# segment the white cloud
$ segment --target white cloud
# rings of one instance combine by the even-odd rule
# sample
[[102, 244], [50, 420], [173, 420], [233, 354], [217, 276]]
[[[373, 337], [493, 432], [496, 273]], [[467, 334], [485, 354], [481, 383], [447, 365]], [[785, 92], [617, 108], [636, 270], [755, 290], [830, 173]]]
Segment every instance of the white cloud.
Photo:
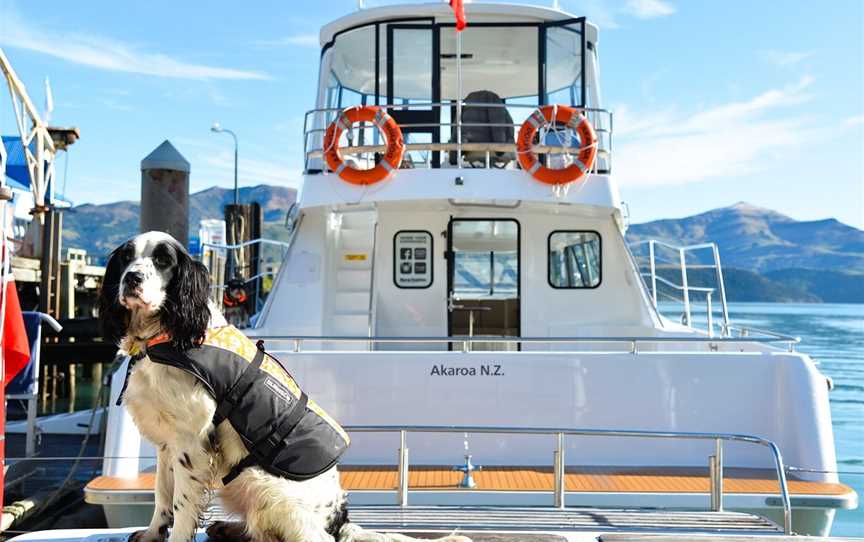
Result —
[[856, 115], [858, 116], [853, 116], [846, 119], [845, 122], [846, 125], [851, 126], [864, 124], [864, 115]]
[[769, 90], [746, 101], [717, 105], [695, 113], [686, 114], [670, 109], [641, 114], [622, 106], [615, 111], [615, 132], [616, 140], [614, 162], [616, 176], [624, 183], [635, 185], [673, 185], [738, 176], [760, 170], [776, 159], [801, 159], [792, 152], [817, 130], [810, 127], [811, 118], [801, 114], [801, 108], [792, 107], [810, 101], [806, 90], [812, 83], [812, 78], [804, 77], [799, 82], [781, 89]]
[[761, 51], [759, 54], [762, 59], [777, 66], [783, 67], [792, 66], [798, 64], [804, 60], [811, 57], [815, 54], [815, 51], [797, 52], [787, 52], [772, 50], [768, 50], [766, 51]]
[[624, 11], [628, 14], [643, 19], [649, 19], [667, 16], [674, 14], [676, 10], [671, 4], [662, 0], [630, 0], [625, 4]]
[[597, 24], [604, 30], [620, 28], [620, 26], [615, 19], [615, 13], [606, 0], [577, 0], [571, 5], [566, 6], [570, 12], [584, 14], [591, 22]]
[[272, 47], [295, 46], [316, 48], [319, 47], [319, 38], [317, 34], [308, 33], [310, 34], [299, 34], [288, 36], [286, 36], [272, 40], [266, 40], [258, 41], [257, 44], [263, 46]]
[[[273, 184], [298, 188], [302, 178], [301, 167], [284, 162], [246, 157], [241, 153], [239, 157], [238, 168], [238, 178], [241, 185], [260, 184]], [[225, 186], [233, 183], [233, 168], [234, 161], [233, 150], [214, 153], [204, 153], [193, 156], [193, 176], [199, 179], [207, 179], [208, 186], [214, 184]]]
[[258, 72], [185, 62], [162, 53], [145, 52], [136, 46], [108, 38], [90, 35], [49, 31], [33, 27], [24, 19], [10, 11], [3, 13], [4, 20], [3, 31], [0, 35], [0, 45], [42, 53], [74, 63], [105, 70], [141, 74], [160, 77], [188, 79], [268, 79], [268, 75]]

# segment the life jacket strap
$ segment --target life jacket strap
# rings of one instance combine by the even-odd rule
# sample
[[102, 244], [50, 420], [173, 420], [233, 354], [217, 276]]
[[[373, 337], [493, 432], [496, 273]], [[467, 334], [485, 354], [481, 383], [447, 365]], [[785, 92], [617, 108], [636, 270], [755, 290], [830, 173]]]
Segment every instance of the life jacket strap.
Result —
[[251, 363], [246, 367], [237, 381], [225, 395], [217, 406], [213, 421], [214, 428], [216, 427], [223, 421], [229, 417], [239, 402], [241, 397], [247, 392], [252, 385], [259, 371], [264, 358], [265, 353], [259, 349], [256, 353]]
[[285, 416], [277, 428], [267, 437], [254, 444], [249, 454], [235, 466], [231, 470], [222, 480], [223, 485], [227, 485], [241, 474], [246, 468], [257, 465], [269, 465], [273, 464], [284, 443], [284, 438], [292, 432], [306, 412], [308, 397], [304, 392], [294, 406], [289, 414]]
[[295, 404], [288, 415], [285, 416], [273, 432], [260, 442], [255, 444], [253, 453], [265, 461], [265, 465], [273, 462], [284, 443], [284, 439], [290, 434], [301, 420], [306, 412], [308, 397], [305, 392], [301, 392], [301, 396]]
[[243, 470], [256, 464], [256, 460], [254, 456], [250, 454], [245, 457], [237, 464], [231, 470], [222, 480], [223, 486], [226, 486], [240, 475]]

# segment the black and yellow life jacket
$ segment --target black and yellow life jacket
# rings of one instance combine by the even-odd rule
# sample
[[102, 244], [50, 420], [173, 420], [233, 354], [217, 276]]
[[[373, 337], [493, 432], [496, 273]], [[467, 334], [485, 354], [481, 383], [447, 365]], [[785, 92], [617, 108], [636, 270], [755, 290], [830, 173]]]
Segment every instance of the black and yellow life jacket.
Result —
[[172, 347], [166, 335], [149, 341], [146, 352], [151, 361], [181, 369], [194, 376], [216, 400], [217, 407], [213, 422], [214, 427], [226, 419], [243, 440], [250, 454], [222, 480], [226, 485], [249, 466], [259, 466], [272, 474], [294, 480], [305, 480], [318, 475], [333, 467], [349, 445], [350, 439], [341, 427], [302, 391], [290, 374], [277, 359], [265, 353], [261, 341], [257, 345], [233, 326], [209, 329], [201, 346], [182, 353]]

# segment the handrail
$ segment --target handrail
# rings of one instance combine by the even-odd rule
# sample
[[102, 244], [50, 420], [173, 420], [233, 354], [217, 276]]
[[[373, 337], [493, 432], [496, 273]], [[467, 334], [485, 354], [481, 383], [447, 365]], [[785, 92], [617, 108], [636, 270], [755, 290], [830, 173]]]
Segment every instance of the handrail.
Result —
[[741, 337], [679, 336], [611, 336], [579, 337], [512, 337], [488, 336], [407, 337], [322, 336], [280, 335], [254, 335], [255, 339], [274, 341], [293, 342], [293, 352], [297, 353], [302, 352], [302, 342], [347, 343], [361, 342], [387, 344], [438, 344], [461, 343], [466, 352], [473, 343], [559, 344], [580, 343], [626, 343], [629, 347], [626, 351], [633, 354], [638, 353], [638, 343], [690, 343], [715, 345], [720, 343], [735, 344], [758, 343], [787, 343], [790, 352], [794, 350], [794, 344], [801, 343], [801, 338], [770, 332], [769, 336], [763, 337], [739, 336]]
[[[514, 143], [462, 143], [462, 151], [487, 152], [516, 152], [518, 146]], [[409, 143], [405, 145], [405, 152], [416, 151], [456, 151], [458, 143]], [[349, 155], [368, 153], [383, 153], [387, 150], [387, 145], [355, 145], [340, 148], [340, 153]], [[577, 149], [570, 147], [547, 145], [532, 145], [532, 152], [539, 154], [572, 152]], [[320, 158], [324, 156], [324, 151], [320, 149], [307, 151], [307, 158]], [[598, 150], [599, 155], [609, 155], [608, 151]]]
[[[720, 306], [722, 314], [721, 330], [723, 335], [728, 335], [730, 323], [724, 283], [718, 247], [715, 243], [700, 243], [682, 246], [678, 246], [653, 239], [632, 242], [629, 247], [638, 247], [647, 245], [648, 272], [641, 271], [642, 267], [637, 261], [641, 276], [650, 278], [650, 293], [656, 309], [658, 302], [658, 282], [681, 292], [684, 307], [683, 322], [686, 326], [692, 327], [690, 291], [701, 292], [706, 294], [708, 329], [709, 336], [714, 336], [713, 311], [711, 299], [712, 295], [716, 290], [719, 294]], [[713, 269], [717, 288], [693, 287], [688, 285], [688, 273], [689, 269]], [[666, 269], [676, 269], [680, 272], [681, 284], [676, 284], [657, 274], [657, 261], [664, 261], [670, 264]], [[688, 251], [710, 250], [713, 263], [688, 265], [686, 258]], [[657, 257], [657, 246], [677, 253], [676, 261], [665, 260]]]
[[[243, 283], [244, 285], [262, 278], [270, 277], [278, 275], [278, 271], [273, 272], [262, 272], [252, 276], [244, 280]], [[213, 290], [224, 290], [227, 286], [224, 284], [211, 284], [210, 289]]]
[[235, 250], [256, 244], [265, 244], [284, 247], [282, 248], [287, 248], [291, 245], [288, 242], [280, 241], [264, 238], [259, 238], [255, 239], [249, 240], [236, 244], [219, 244], [206, 242], [201, 243], [201, 247], [207, 247], [216, 249], [231, 250]]
[[[685, 289], [685, 287], [676, 284], [662, 277], [658, 276], [654, 276], [652, 279], [660, 282], [680, 291]], [[688, 286], [686, 289], [690, 291], [706, 292], [713, 292], [717, 289], [708, 287], [700, 287]], [[651, 273], [642, 273], [643, 276], [651, 276]]]
[[[462, 123], [455, 120], [447, 122], [439, 118], [439, 122], [422, 122], [406, 123], [399, 126], [406, 129], [448, 130], [456, 132], [453, 143], [439, 142], [411, 143], [406, 135], [406, 153], [413, 151], [424, 152], [455, 152], [461, 156], [462, 152], [483, 152], [487, 154], [485, 167], [491, 167], [491, 153], [516, 153], [515, 132], [522, 125], [513, 123]], [[304, 170], [310, 172], [310, 160], [320, 160], [323, 156], [323, 136], [328, 124], [345, 108], [323, 107], [306, 111], [303, 123], [303, 142]], [[584, 112], [591, 120], [598, 135], [598, 159], [603, 161], [598, 171], [606, 174], [611, 168], [612, 133], [613, 119], [611, 111], [599, 108], [573, 106], [578, 110]], [[510, 145], [492, 142], [484, 143], [463, 141], [462, 132], [473, 127], [482, 127], [510, 129], [514, 131], [514, 143]], [[457, 100], [436, 102], [403, 104], [381, 104], [376, 106], [391, 112], [418, 110], [432, 112], [456, 105]], [[536, 110], [540, 104], [478, 103], [467, 103], [465, 107], [529, 111]], [[340, 150], [345, 154], [366, 154], [383, 152], [383, 145], [350, 145]], [[538, 146], [533, 151], [541, 154], [559, 154], [574, 152], [573, 148], [565, 146]], [[432, 165], [431, 156], [424, 159], [426, 168]], [[456, 160], [457, 167], [462, 168], [462, 160]], [[325, 169], [322, 164], [320, 169], [316, 164], [314, 172]], [[415, 167], [423, 162], [412, 162]]]
[[[293, 234], [289, 241], [281, 241], [265, 238], [257, 238], [234, 244], [224, 244], [208, 242], [201, 243], [202, 259], [206, 249], [210, 249], [215, 253], [219, 251], [229, 251], [240, 250], [255, 245], [280, 247], [281, 257], [280, 267], [284, 260], [293, 239]], [[260, 279], [277, 275], [279, 271], [272, 271], [260, 270], [264, 261], [263, 249], [258, 255], [259, 273], [243, 279], [244, 286], [250, 283], [255, 283], [254, 302], [254, 311], [258, 312], [262, 296]], [[218, 266], [213, 268], [214, 263], [212, 254], [209, 261], [203, 262], [209, 268], [211, 273], [216, 272], [218, 276], [211, 281], [210, 290], [216, 292], [223, 291], [226, 286], [222, 277], [218, 275]]]
[[[391, 110], [426, 109], [430, 107], [450, 107], [455, 105], [456, 100], [436, 102], [416, 102], [408, 104], [381, 104], [376, 107]], [[465, 105], [472, 107], [503, 108], [511, 108], [535, 110], [541, 105], [506, 103], [478, 103], [470, 102]], [[346, 108], [314, 108], [305, 112], [306, 120], [311, 115], [322, 113], [337, 113], [342, 111]], [[589, 107], [573, 106], [577, 110], [583, 111], [594, 114], [599, 113], [607, 113], [612, 114], [609, 110], [601, 108], [593, 108]]]
[[[709, 492], [713, 512], [722, 510], [723, 453], [722, 446], [723, 441], [748, 443], [767, 447], [771, 452], [778, 481], [784, 516], [784, 534], [792, 535], [792, 516], [791, 501], [782, 456], [778, 446], [773, 441], [759, 437], [745, 434], [665, 431], [629, 430], [537, 427], [475, 426], [446, 425], [442, 426], [412, 425], [399, 426], [383, 425], [355, 425], [344, 427], [347, 431], [355, 433], [398, 433], [400, 438], [399, 455], [400, 476], [397, 493], [400, 506], [408, 506], [408, 456], [407, 433], [464, 433], [489, 434], [552, 435], [556, 437], [556, 458], [563, 458], [563, 436], [622, 437], [698, 440], [711, 440], [715, 442], [715, 454], [709, 457]], [[564, 483], [556, 483], [553, 491], [556, 507], [565, 508], [564, 495], [566, 491]], [[562, 459], [554, 462], [556, 480], [563, 477], [565, 465]]]
[[650, 239], [652, 240], [643, 240], [630, 243], [631, 246], [638, 246], [648, 244], [660, 245], [673, 250], [677, 250], [682, 249], [686, 251], [692, 250], [713, 248], [717, 244], [713, 243], [702, 243], [690, 245], [685, 245], [681, 246], [677, 245], [673, 245], [662, 241]]

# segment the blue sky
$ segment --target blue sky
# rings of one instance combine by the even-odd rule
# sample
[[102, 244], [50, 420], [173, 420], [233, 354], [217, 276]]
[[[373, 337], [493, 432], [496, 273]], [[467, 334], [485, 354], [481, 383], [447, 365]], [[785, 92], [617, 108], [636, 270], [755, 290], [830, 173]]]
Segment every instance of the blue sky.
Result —
[[[864, 2], [858, 0], [806, 1], [594, 0], [561, 0], [562, 8], [600, 24], [601, 81], [604, 105], [615, 113], [614, 170], [634, 221], [683, 216], [743, 200], [803, 219], [835, 218], [864, 229]], [[67, 191], [76, 203], [139, 199], [140, 159], [167, 137], [192, 162], [192, 190], [233, 184], [231, 137], [209, 133], [211, 122], [218, 121], [237, 132], [241, 142], [240, 185], [265, 183], [296, 186], [300, 179], [302, 114], [313, 105], [318, 59], [317, 32], [323, 23], [356, 10], [355, 0], [320, 0], [316, 2], [88, 2], [47, 4], [0, 0], [0, 42], [37, 104], [44, 103], [43, 78], [50, 77], [55, 107], [51, 124], [80, 126], [82, 138], [57, 165], [61, 183], [67, 170]], [[0, 133], [15, 130], [7, 93], [0, 91]]]

